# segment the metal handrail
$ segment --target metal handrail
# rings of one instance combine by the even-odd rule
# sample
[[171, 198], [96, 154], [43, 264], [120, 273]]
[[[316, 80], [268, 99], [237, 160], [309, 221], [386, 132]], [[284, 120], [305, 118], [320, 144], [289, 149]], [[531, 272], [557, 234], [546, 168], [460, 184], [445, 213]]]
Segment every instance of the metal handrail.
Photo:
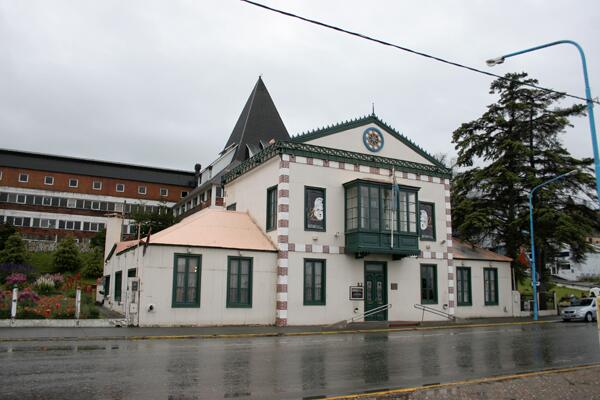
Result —
[[435, 315], [444, 317], [448, 319], [449, 320], [455, 321], [456, 317], [453, 315], [437, 309], [419, 304], [414, 304], [414, 308], [422, 310], [422, 318], [421, 323], [424, 319], [424, 315], [425, 311], [429, 312]]
[[376, 313], [390, 309], [392, 305], [393, 304], [389, 303], [388, 304], [380, 306], [363, 313], [356, 316], [346, 321], [348, 323], [354, 322], [355, 320], [369, 316]]

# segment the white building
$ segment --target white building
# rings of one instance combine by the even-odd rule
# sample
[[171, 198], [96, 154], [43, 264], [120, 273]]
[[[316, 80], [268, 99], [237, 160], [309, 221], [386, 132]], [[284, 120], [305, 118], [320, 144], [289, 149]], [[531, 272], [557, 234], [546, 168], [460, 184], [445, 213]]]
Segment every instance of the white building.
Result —
[[[275, 324], [279, 325], [330, 324], [367, 313], [365, 320], [420, 321], [423, 313], [414, 306], [421, 304], [452, 315], [477, 316], [511, 315], [504, 308], [511, 298], [509, 268], [505, 263], [472, 264], [473, 272], [461, 280], [461, 290], [472, 293], [470, 304], [457, 304], [457, 283], [451, 227], [449, 171], [423, 150], [372, 114], [365, 117], [297, 136], [290, 140], [272, 141], [221, 173], [222, 207], [216, 204], [151, 237], [146, 252], [136, 243], [120, 243], [108, 258], [104, 272], [109, 279], [107, 305], [123, 311], [138, 311], [135, 322], [144, 325]], [[138, 267], [139, 292], [127, 292], [126, 271], [133, 266]], [[248, 227], [243, 235], [230, 225], [233, 221]], [[137, 305], [130, 309], [123, 298], [134, 298]], [[426, 312], [425, 319], [444, 318]]]
[[566, 250], [560, 253], [560, 255], [557, 259], [555, 264], [552, 268], [552, 274], [564, 279], [571, 281], [579, 281], [585, 278], [589, 278], [600, 277], [600, 246], [594, 244], [592, 245], [595, 249], [596, 253], [586, 253], [585, 261], [579, 262], [572, 260], [570, 251]]

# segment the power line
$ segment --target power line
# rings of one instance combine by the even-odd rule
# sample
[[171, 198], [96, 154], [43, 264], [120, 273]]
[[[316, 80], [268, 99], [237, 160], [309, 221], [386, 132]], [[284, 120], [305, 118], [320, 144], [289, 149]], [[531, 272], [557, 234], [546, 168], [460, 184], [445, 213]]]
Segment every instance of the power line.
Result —
[[[391, 47], [420, 56], [460, 68], [499, 79], [513, 82], [548, 92], [557, 94], [586, 102], [586, 98], [532, 84], [509, 78], [452, 61], [419, 51], [415, 50], [356, 32], [298, 15], [249, 0], [240, 0], [240, 1], [280, 14], [306, 22], [343, 33], [383, 45]], [[600, 104], [600, 102], [595, 100], [591, 99], [592, 103]]]

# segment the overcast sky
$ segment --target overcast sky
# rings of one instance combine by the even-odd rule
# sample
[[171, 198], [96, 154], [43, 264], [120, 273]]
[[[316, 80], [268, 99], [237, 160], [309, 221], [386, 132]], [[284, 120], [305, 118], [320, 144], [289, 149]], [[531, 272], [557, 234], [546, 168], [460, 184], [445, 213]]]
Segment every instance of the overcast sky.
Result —
[[[190, 170], [197, 161], [207, 165], [224, 145], [260, 73], [291, 135], [370, 113], [374, 101], [376, 114], [431, 153], [454, 153], [450, 135], [462, 123], [477, 118], [494, 99], [487, 93], [492, 79], [268, 12], [235, 0], [203, 1], [36, 1], [0, 0], [0, 147], [14, 149]], [[545, 42], [569, 38], [577, 41], [586, 49], [593, 96], [600, 96], [600, 1], [579, 1], [351, 1], [267, 1], [263, 3], [486, 70], [485, 59]], [[585, 96], [580, 62], [574, 47], [559, 46], [512, 59], [490, 70], [500, 74], [512, 71], [527, 71], [544, 86]], [[563, 138], [569, 150], [577, 156], [592, 156], [587, 118], [579, 118]]]

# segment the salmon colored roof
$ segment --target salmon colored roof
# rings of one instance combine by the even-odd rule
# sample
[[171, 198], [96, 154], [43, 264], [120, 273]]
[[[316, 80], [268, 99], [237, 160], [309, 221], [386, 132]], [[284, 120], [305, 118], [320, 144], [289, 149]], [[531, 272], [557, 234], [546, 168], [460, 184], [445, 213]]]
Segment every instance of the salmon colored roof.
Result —
[[134, 240], [124, 241], [116, 243], [116, 247], [114, 253], [118, 254], [128, 249], [137, 245], [138, 244], [138, 240], [136, 239]]
[[277, 251], [276, 247], [269, 238], [258, 226], [247, 213], [213, 208], [208, 208], [193, 214], [174, 225], [151, 236], [149, 245], [175, 245], [222, 248], [263, 251]]
[[483, 248], [467, 243], [453, 237], [452, 244], [453, 259], [474, 260], [494, 261], [505, 262], [511, 262], [512, 258], [504, 256]]

